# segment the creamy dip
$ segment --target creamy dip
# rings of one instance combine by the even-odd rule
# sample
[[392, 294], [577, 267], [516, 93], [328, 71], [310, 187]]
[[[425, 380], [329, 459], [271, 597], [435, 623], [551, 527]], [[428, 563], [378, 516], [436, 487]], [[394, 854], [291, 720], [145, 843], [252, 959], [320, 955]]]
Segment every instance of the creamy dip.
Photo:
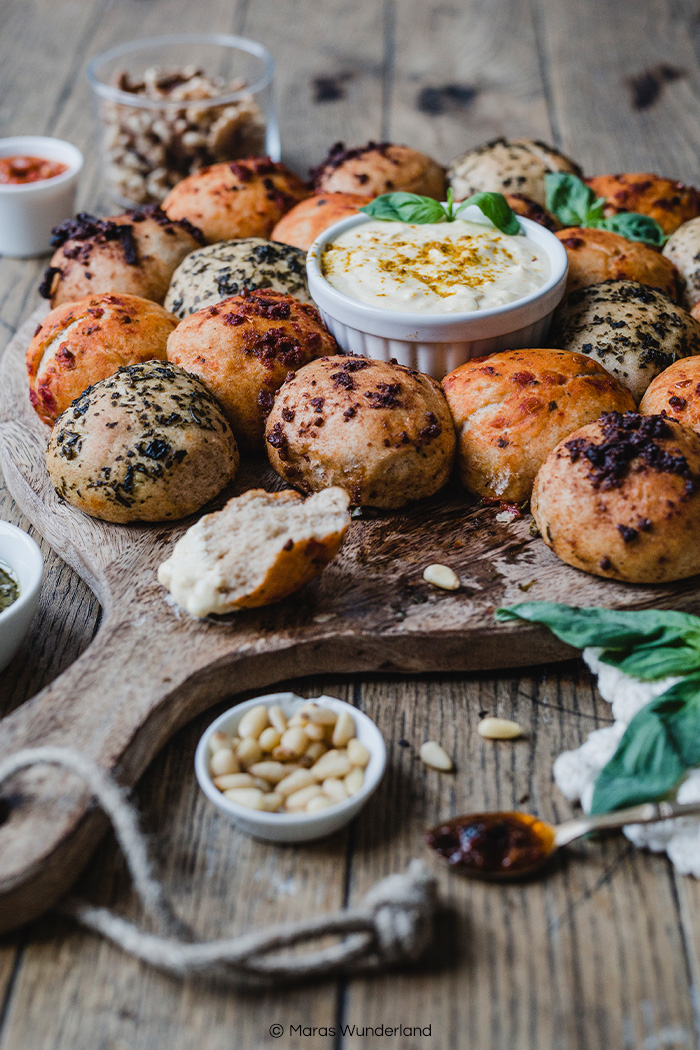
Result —
[[484, 224], [458, 219], [452, 222], [429, 224], [414, 224], [377, 220], [356, 226], [339, 235], [325, 250], [322, 260], [323, 273], [330, 284], [353, 299], [387, 309], [420, 313], [474, 312], [515, 302], [542, 287], [550, 276], [549, 260], [544, 250], [524, 235], [508, 235]]

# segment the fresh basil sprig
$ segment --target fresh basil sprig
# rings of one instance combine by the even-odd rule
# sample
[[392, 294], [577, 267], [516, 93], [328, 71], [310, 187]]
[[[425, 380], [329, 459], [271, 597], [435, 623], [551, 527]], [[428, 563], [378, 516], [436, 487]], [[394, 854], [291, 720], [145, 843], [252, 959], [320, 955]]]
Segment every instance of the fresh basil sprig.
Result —
[[437, 223], [453, 221], [470, 205], [476, 205], [498, 230], [507, 234], [516, 235], [522, 232], [517, 217], [501, 193], [479, 192], [454, 206], [452, 191], [448, 189], [446, 206], [432, 198], [404, 192], [397, 192], [381, 195], [359, 210], [376, 219], [418, 224]]
[[700, 674], [687, 676], [640, 710], [630, 722], [612, 758], [598, 775], [595, 783], [591, 813], [603, 813], [649, 801], [658, 801], [675, 789], [687, 771], [700, 766]]
[[700, 617], [674, 611], [648, 610], [633, 612], [618, 611], [601, 608], [579, 608], [551, 602], [526, 602], [496, 610], [496, 619], [502, 622], [519, 619], [546, 625], [560, 640], [578, 648], [592, 646], [601, 647], [600, 661], [616, 667], [626, 674], [648, 681], [670, 676], [700, 673]]
[[604, 217], [605, 198], [597, 198], [591, 188], [575, 175], [567, 173], [547, 173], [545, 177], [546, 207], [553, 214], [567, 227], [576, 226], [602, 229], [614, 232], [630, 240], [639, 242], [658, 248], [663, 246], [667, 238], [658, 222], [649, 216], [630, 212], [622, 212], [608, 217]]

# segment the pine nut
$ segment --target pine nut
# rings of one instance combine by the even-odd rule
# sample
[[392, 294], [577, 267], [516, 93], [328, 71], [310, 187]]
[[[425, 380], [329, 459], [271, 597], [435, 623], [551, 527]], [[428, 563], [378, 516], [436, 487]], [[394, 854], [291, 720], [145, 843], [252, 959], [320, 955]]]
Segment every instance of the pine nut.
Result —
[[299, 712], [297, 712], [288, 720], [288, 727], [305, 727], [308, 721], [306, 717]]
[[321, 788], [316, 784], [308, 786], [293, 793], [286, 798], [286, 809], [291, 811], [295, 810], [304, 809], [311, 799], [321, 795]]
[[309, 744], [309, 739], [301, 727], [295, 726], [286, 730], [282, 735], [280, 743], [273, 751], [273, 756], [277, 759], [286, 757], [293, 758], [300, 758], [305, 752]]
[[305, 807], [305, 812], [310, 813], [319, 811], [333, 805], [333, 801], [322, 793], [309, 800]]
[[262, 802], [261, 807], [265, 812], [276, 812], [282, 806], [283, 800], [282, 796], [275, 792], [271, 792], [268, 794], [264, 795], [261, 801]]
[[268, 714], [271, 725], [273, 727], [281, 734], [288, 728], [288, 724], [286, 716], [280, 705], [274, 705], [269, 708]]
[[323, 725], [312, 723], [307, 723], [304, 727], [304, 731], [309, 739], [313, 741], [324, 741], [326, 736], [326, 730]]
[[258, 739], [261, 747], [265, 752], [270, 752], [281, 742], [281, 732], [277, 729], [271, 726], [269, 726], [263, 730]]
[[347, 775], [351, 771], [352, 765], [351, 761], [346, 753], [338, 750], [332, 750], [321, 756], [321, 757], [310, 770], [316, 780], [321, 781], [327, 778], [341, 778]]
[[261, 778], [271, 784], [277, 784], [290, 774], [290, 769], [284, 763], [264, 760], [253, 764], [249, 767], [248, 771], [251, 775]]
[[213, 754], [218, 750], [225, 748], [230, 749], [231, 745], [228, 736], [221, 731], [217, 731], [212, 734], [209, 743], [209, 749], [211, 754]]
[[434, 741], [428, 741], [423, 743], [420, 749], [420, 757], [424, 764], [436, 770], [446, 772], [453, 770], [453, 764], [452, 760], [443, 748], [439, 744]]
[[367, 766], [370, 760], [370, 753], [366, 746], [355, 738], [349, 740], [347, 747], [347, 755], [352, 765], [364, 768]]
[[253, 776], [254, 786], [260, 790], [264, 793], [270, 793], [272, 789], [271, 784], [266, 780], [262, 778]]
[[343, 780], [336, 778], [326, 778], [322, 784], [322, 791], [334, 802], [339, 802], [343, 801], [349, 796]]
[[337, 721], [337, 713], [333, 709], [314, 704], [308, 704], [303, 707], [301, 712], [307, 720], [318, 725], [335, 725]]
[[216, 776], [226, 774], [233, 774], [239, 772], [240, 767], [237, 757], [231, 749], [223, 747], [214, 752], [210, 759], [210, 772], [212, 776]]
[[504, 739], [514, 739], [522, 735], [523, 731], [521, 726], [517, 722], [509, 720], [493, 717], [488, 717], [481, 720], [477, 727], [477, 731], [482, 738], [495, 740]]
[[324, 742], [317, 741], [310, 744], [303, 757], [304, 765], [309, 761], [312, 765], [329, 750]]
[[269, 724], [267, 707], [264, 705], [258, 705], [245, 712], [237, 726], [238, 735], [242, 738], [251, 738], [258, 739], [261, 733]]
[[262, 760], [263, 753], [258, 741], [251, 738], [245, 738], [239, 744], [237, 750], [237, 755], [239, 763], [243, 770], [247, 770], [252, 765]]
[[431, 564], [425, 568], [423, 575], [423, 579], [427, 582], [442, 589], [449, 590], [456, 590], [460, 588], [460, 583], [459, 579], [452, 569], [445, 565], [441, 564]]
[[358, 792], [362, 787], [364, 783], [364, 771], [359, 767], [354, 767], [349, 774], [345, 777], [343, 782], [348, 796], [351, 796]]
[[259, 810], [263, 808], [264, 793], [256, 788], [243, 788], [224, 791], [224, 796], [234, 802], [249, 809]]
[[305, 787], [315, 784], [316, 780], [309, 770], [302, 769], [298, 769], [292, 773], [277, 784], [276, 791], [285, 798], [289, 795]]
[[255, 786], [255, 778], [247, 773], [234, 773], [236, 774], [223, 775], [213, 778], [213, 782], [218, 789], [223, 792], [227, 790], [232, 789], [251, 787]]
[[340, 748], [346, 746], [349, 740], [355, 736], [355, 726], [353, 717], [348, 711], [342, 710], [339, 714], [333, 731], [332, 742], [334, 748]]

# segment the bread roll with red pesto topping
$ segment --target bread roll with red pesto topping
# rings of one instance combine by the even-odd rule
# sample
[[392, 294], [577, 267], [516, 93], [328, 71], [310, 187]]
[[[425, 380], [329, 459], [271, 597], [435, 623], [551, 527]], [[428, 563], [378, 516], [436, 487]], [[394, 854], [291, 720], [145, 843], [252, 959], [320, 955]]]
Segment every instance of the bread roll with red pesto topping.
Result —
[[407, 146], [388, 143], [370, 142], [364, 146], [347, 150], [341, 141], [332, 147], [326, 159], [309, 173], [316, 193], [342, 193], [355, 194], [371, 198], [387, 193], [398, 191], [408, 192], [444, 200], [446, 189], [446, 180], [444, 168], [428, 156]]
[[26, 359], [31, 403], [43, 421], [52, 426], [59, 415], [89, 386], [109, 376], [122, 366], [157, 359], [165, 360], [167, 339], [177, 324], [177, 318], [151, 300], [127, 294], [103, 294], [84, 298], [56, 307], [39, 325], [27, 350]]
[[215, 164], [187, 177], [175, 186], [162, 202], [162, 208], [171, 219], [187, 219], [201, 230], [208, 244], [247, 237], [268, 238], [275, 224], [297, 203], [309, 195], [309, 191], [300, 178], [282, 164], [273, 162], [269, 158], [253, 157], [227, 163]]
[[186, 256], [204, 243], [202, 232], [185, 220], [172, 220], [157, 206], [140, 211], [134, 211], [110, 218], [99, 218], [83, 212], [54, 228], [51, 243], [59, 246], [52, 257], [39, 290], [54, 306], [90, 295], [105, 293], [126, 293], [163, 303], [172, 275]]
[[656, 377], [647, 389], [639, 405], [639, 412], [644, 415], [662, 414], [674, 419], [700, 433], [700, 357], [695, 356], [681, 359], [675, 362]]
[[561, 223], [539, 203], [526, 195], [518, 193], [505, 193], [505, 198], [509, 205], [516, 214], [538, 223], [553, 232], [561, 228]]
[[563, 437], [584, 424], [596, 419], [605, 411], [635, 409], [632, 395], [600, 365], [584, 355], [551, 349], [524, 349], [508, 351], [470, 360], [445, 377], [442, 384], [458, 433], [457, 468], [462, 484], [471, 492], [479, 496], [511, 503], [523, 503], [530, 497], [535, 475], [551, 451]]
[[341, 355], [315, 360], [287, 379], [277, 394], [266, 424], [267, 453], [276, 472], [295, 487], [310, 493], [335, 485], [345, 488], [355, 505], [394, 509], [437, 492], [448, 479], [454, 459], [455, 434], [448, 406], [438, 383], [429, 376], [397, 364], [358, 357]]
[[569, 265], [566, 288], [567, 294], [587, 286], [609, 280], [632, 280], [648, 286], [658, 288], [676, 303], [680, 296], [680, 285], [679, 276], [673, 264], [661, 254], [639, 242], [632, 241], [613, 232], [591, 228], [570, 227], [555, 233], [566, 249]]
[[688, 427], [658, 415], [648, 416], [632, 413], [609, 413], [569, 435], [553, 450], [536, 476], [531, 502], [532, 514], [546, 544], [567, 564], [593, 574], [627, 582], [655, 584], [691, 577], [700, 571], [700, 436]]
[[367, 198], [353, 193], [318, 193], [299, 203], [278, 222], [271, 234], [271, 240], [282, 242], [307, 251], [313, 242], [324, 230], [343, 219], [358, 213], [361, 207], [367, 204]]
[[700, 214], [700, 196], [698, 190], [679, 181], [649, 173], [627, 173], [595, 176], [585, 180], [598, 197], [604, 197], [607, 202], [605, 214], [610, 215], [622, 212], [632, 212], [647, 215], [655, 219], [666, 234], [671, 234], [683, 223]]
[[275, 392], [289, 374], [316, 357], [337, 353], [336, 341], [322, 323], [315, 308], [288, 295], [267, 289], [259, 289], [226, 299], [189, 315], [177, 326], [167, 343], [167, 358], [196, 376], [219, 401], [239, 443], [249, 448], [262, 449], [265, 419], [272, 406]]

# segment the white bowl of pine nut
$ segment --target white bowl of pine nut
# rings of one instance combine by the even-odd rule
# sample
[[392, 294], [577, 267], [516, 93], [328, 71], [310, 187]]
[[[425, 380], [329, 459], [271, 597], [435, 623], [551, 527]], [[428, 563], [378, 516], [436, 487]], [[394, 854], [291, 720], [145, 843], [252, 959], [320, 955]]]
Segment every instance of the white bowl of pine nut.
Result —
[[195, 753], [195, 772], [202, 791], [239, 829], [262, 841], [294, 843], [315, 840], [336, 832], [356, 817], [379, 785], [386, 766], [386, 746], [377, 726], [369, 717], [343, 701], [327, 696], [304, 699], [288, 691], [259, 697], [235, 706], [218, 717], [203, 734]]

